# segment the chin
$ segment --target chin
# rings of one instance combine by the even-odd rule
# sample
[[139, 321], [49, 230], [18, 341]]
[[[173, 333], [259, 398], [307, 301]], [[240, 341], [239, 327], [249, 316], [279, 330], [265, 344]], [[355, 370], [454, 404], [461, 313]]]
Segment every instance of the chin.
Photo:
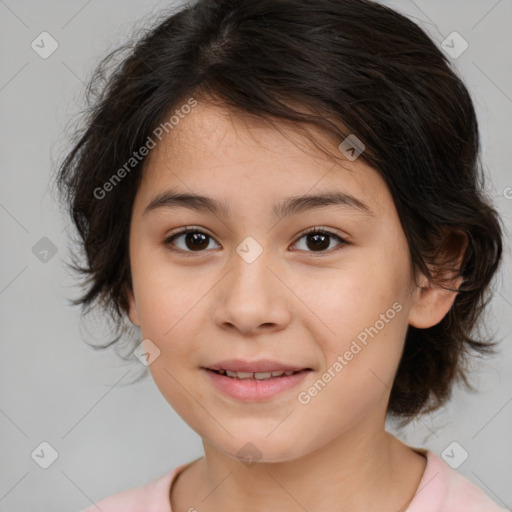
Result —
[[216, 447], [227, 456], [240, 462], [244, 462], [249, 468], [256, 463], [276, 463], [287, 462], [299, 458], [305, 454], [298, 450], [298, 442], [293, 441], [292, 446], [289, 441], [277, 440], [271, 441], [267, 439], [262, 439], [258, 436], [248, 436], [243, 440], [238, 440], [231, 443], [229, 447]]

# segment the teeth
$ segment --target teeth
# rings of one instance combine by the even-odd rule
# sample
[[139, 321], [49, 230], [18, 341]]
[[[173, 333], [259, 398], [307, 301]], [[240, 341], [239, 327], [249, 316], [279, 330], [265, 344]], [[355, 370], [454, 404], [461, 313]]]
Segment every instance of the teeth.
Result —
[[219, 370], [218, 373], [222, 375], [227, 375], [228, 377], [242, 379], [249, 379], [266, 380], [275, 377], [279, 377], [283, 375], [289, 376], [296, 372], [290, 371], [284, 371], [262, 372], [258, 372], [254, 373], [248, 372], [235, 372], [227, 370]]
[[230, 377], [236, 377], [241, 379], [252, 378], [253, 376], [253, 374], [249, 372], [234, 372], [226, 370], [226, 374]]

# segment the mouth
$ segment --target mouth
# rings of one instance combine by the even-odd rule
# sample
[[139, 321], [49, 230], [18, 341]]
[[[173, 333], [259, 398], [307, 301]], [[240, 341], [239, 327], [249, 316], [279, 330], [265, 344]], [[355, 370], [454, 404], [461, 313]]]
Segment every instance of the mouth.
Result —
[[[217, 372], [224, 372], [226, 375], [235, 377], [237, 373], [243, 379], [245, 373], [254, 375], [270, 373], [275, 375], [268, 375], [261, 378], [269, 378], [272, 376], [281, 376], [282, 372], [288, 374], [301, 371], [310, 370], [313, 368], [300, 365], [293, 365], [275, 360], [265, 359], [254, 360], [236, 359], [229, 359], [206, 365], [201, 368]], [[249, 377], [248, 374], [244, 377]]]
[[222, 376], [225, 376], [232, 379], [245, 380], [265, 381], [270, 380], [276, 379], [284, 377], [288, 377], [303, 372], [312, 371], [308, 368], [302, 370], [292, 371], [288, 371], [280, 370], [268, 372], [247, 372], [224, 370], [218, 370], [207, 368], [205, 369], [210, 371]]
[[303, 383], [309, 374], [313, 372], [312, 368], [293, 367], [274, 362], [262, 361], [251, 363], [231, 362], [220, 363], [214, 367], [201, 367], [202, 371], [209, 377], [209, 382], [224, 395], [241, 402], [260, 402], [269, 401], [288, 390], [290, 391]]

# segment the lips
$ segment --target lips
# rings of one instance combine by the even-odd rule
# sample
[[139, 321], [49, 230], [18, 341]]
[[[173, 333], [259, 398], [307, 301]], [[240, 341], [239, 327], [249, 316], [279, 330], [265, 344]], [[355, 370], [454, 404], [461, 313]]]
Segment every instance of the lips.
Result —
[[[215, 370], [204, 367], [200, 369], [214, 387], [224, 395], [241, 402], [263, 402], [271, 400], [279, 395], [296, 387], [303, 382], [313, 371], [309, 368], [302, 369], [298, 366], [292, 366], [273, 361], [246, 362], [243, 367], [252, 369], [256, 367], [263, 368], [299, 368], [298, 372], [293, 370], [290, 376], [286, 374], [290, 372], [283, 373], [279, 376], [272, 376], [272, 372], [234, 372], [235, 376], [231, 376], [226, 372], [233, 373], [229, 370]], [[211, 366], [228, 366], [241, 368], [240, 361], [233, 363], [232, 359], [228, 365], [224, 362]]]
[[286, 363], [266, 359], [255, 361], [250, 361], [238, 359], [230, 359], [209, 365], [203, 368], [217, 372], [224, 371], [234, 372], [253, 373], [290, 372], [298, 372], [304, 370], [311, 370], [311, 368], [306, 366], [291, 365]]

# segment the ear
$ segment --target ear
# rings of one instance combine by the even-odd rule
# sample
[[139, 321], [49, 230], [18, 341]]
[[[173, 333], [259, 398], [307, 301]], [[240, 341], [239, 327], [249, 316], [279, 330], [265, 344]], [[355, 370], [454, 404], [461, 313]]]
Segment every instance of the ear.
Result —
[[131, 288], [127, 286], [126, 289], [126, 295], [128, 303], [128, 315], [131, 322], [136, 326], [140, 326], [139, 316], [137, 307], [133, 292]]
[[428, 267], [434, 276], [439, 275], [443, 277], [444, 285], [448, 290], [430, 281], [424, 274], [420, 273], [417, 280], [418, 286], [413, 292], [413, 303], [409, 316], [409, 324], [417, 328], [428, 328], [438, 324], [450, 310], [458, 292], [453, 290], [458, 290], [464, 280], [462, 276], [447, 279], [446, 275], [448, 266], [450, 273], [457, 274], [460, 269], [468, 243], [468, 237], [463, 233], [451, 233], [447, 240], [444, 244], [435, 265]]

